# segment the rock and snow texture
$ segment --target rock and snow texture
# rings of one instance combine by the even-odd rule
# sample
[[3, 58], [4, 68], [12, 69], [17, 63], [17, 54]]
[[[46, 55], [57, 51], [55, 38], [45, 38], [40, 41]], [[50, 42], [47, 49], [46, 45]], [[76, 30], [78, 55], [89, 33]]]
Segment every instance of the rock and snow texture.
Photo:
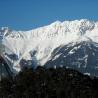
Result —
[[[22, 66], [22, 65], [27, 66], [31, 65], [34, 67], [36, 67], [38, 65], [43, 65], [52, 59], [53, 53], [55, 49], [59, 47], [58, 51], [59, 50], [62, 49], [61, 47], [68, 45], [66, 49], [67, 49], [73, 45], [77, 44], [75, 43], [87, 42], [94, 43], [95, 47], [97, 47], [98, 39], [98, 22], [90, 21], [86, 19], [80, 19], [82, 20], [66, 21], [63, 22], [57, 21], [47, 26], [41, 27], [33, 30], [27, 31], [19, 31], [11, 30], [8, 28], [1, 28], [0, 31], [0, 47], [4, 46], [2, 47], [5, 49], [1, 49], [1, 52], [6, 60], [12, 65], [14, 70], [19, 71], [21, 70]], [[69, 52], [70, 55], [74, 54], [75, 50], [81, 49], [79, 48], [82, 46], [77, 46], [79, 47], [75, 47], [71, 50]], [[85, 63], [84, 66], [87, 62], [87, 60], [86, 59], [88, 55], [85, 55], [84, 59]], [[57, 59], [61, 54], [57, 54], [53, 59]], [[79, 68], [82, 65], [78, 65]], [[66, 57], [68, 55], [65, 55], [65, 59]], [[96, 55], [97, 57], [96, 56], [97, 60], [98, 55]], [[95, 53], [92, 54], [95, 55]], [[79, 59], [81, 59], [80, 57]], [[71, 43], [73, 44], [70, 44]]]
[[85, 41], [80, 42], [72, 43], [62, 46], [61, 46], [55, 49], [54, 50], [52, 53], [51, 59], [48, 61], [46, 61], [48, 62], [44, 65], [49, 68], [50, 67], [54, 67], [54, 66], [58, 67], [67, 66], [67, 67], [76, 69], [84, 73], [89, 73], [94, 76], [94, 75], [98, 76], [98, 45], [97, 43], [88, 41], [89, 42]]

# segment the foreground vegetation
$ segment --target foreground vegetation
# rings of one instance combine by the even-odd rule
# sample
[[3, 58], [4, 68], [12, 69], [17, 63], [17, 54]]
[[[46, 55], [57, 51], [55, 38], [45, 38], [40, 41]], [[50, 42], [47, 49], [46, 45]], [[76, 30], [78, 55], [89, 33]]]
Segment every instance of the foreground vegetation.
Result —
[[95, 78], [91, 78], [88, 76], [84, 75], [77, 71], [71, 69], [61, 68], [55, 68], [57, 69], [52, 68], [46, 69], [43, 67], [37, 67], [37, 69], [36, 70], [30, 69], [25, 69], [21, 72], [12, 80], [7, 78], [3, 79], [0, 83], [0, 98], [97, 98], [98, 96], [98, 80]]

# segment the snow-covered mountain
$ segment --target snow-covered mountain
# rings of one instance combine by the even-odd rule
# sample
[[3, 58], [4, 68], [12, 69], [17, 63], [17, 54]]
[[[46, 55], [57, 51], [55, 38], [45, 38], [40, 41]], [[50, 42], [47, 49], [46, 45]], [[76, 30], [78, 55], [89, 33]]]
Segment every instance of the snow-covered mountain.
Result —
[[73, 42], [69, 44], [62, 46], [57, 47], [59, 48], [54, 49], [54, 52], [53, 50], [51, 58], [50, 60], [46, 62], [45, 66], [49, 68], [50, 67], [59, 67], [66, 66], [66, 68], [73, 68], [78, 70], [84, 73], [88, 73], [92, 75], [93, 76], [98, 76], [98, 43], [93, 42], [89, 41], [81, 41], [83, 42], [79, 42], [73, 43]]
[[[19, 31], [11, 30], [8, 28], [4, 28], [3, 26], [0, 30], [0, 47], [1, 47], [0, 51], [4, 58], [5, 59], [6, 59], [12, 71], [20, 71], [24, 64], [24, 66], [26, 66], [30, 67], [31, 66], [35, 67], [39, 65], [43, 66], [45, 63], [45, 66], [52, 66], [49, 64], [53, 64], [55, 62], [57, 66], [62, 66], [66, 63], [68, 63], [65, 65], [69, 65], [74, 68], [75, 66], [78, 70], [79, 67], [82, 71], [82, 67], [88, 70], [90, 66], [92, 68], [93, 68], [97, 70], [98, 66], [98, 22], [92, 21], [90, 21], [86, 19], [80, 19], [82, 20], [66, 21], [63, 22], [57, 21], [47, 26], [41, 27], [33, 30], [27, 31]], [[60, 61], [57, 64], [56, 62]], [[65, 63], [61, 63], [61, 62], [65, 62]]]

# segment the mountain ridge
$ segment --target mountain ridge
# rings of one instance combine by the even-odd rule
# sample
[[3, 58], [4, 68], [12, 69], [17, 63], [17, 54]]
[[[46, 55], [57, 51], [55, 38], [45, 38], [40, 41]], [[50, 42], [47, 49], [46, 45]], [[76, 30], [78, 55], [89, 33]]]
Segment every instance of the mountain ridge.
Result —
[[[72, 42], [73, 43], [86, 41], [86, 42], [90, 41], [90, 43], [94, 43], [92, 42], [98, 43], [98, 24], [97, 20], [96, 22], [85, 19], [80, 19], [82, 20], [65, 21], [63, 22], [57, 21], [49, 25], [32, 30], [28, 31], [19, 31], [11, 30], [8, 28], [1, 28], [0, 33], [0, 42], [1, 42], [0, 46], [4, 46], [4, 50], [2, 51], [1, 52], [6, 60], [10, 61], [13, 66], [12, 70], [13, 69], [17, 70], [15, 71], [19, 71], [21, 70], [20, 63], [23, 58], [24, 61], [24, 59], [31, 62], [31, 65], [33, 60], [33, 62], [36, 66], [39, 65], [43, 66], [45, 63], [51, 59], [52, 52], [58, 47], [62, 45], [63, 46], [67, 45]], [[13, 54], [14, 54], [15, 58], [18, 58], [14, 60], [8, 56]]]

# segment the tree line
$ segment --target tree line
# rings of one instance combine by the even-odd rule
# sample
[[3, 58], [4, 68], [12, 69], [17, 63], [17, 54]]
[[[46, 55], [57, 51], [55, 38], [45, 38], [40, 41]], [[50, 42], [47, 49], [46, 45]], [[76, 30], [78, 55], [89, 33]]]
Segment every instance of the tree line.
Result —
[[17, 75], [15, 76], [13, 80], [12, 80], [9, 78], [4, 78], [0, 83], [0, 98], [97, 98], [98, 96], [98, 79], [94, 77], [92, 78], [77, 71], [69, 68], [69, 69], [64, 68], [66, 67], [58, 68], [48, 68], [48, 69], [44, 67], [39, 66], [35, 69], [29, 68], [31, 69], [26, 68]]

